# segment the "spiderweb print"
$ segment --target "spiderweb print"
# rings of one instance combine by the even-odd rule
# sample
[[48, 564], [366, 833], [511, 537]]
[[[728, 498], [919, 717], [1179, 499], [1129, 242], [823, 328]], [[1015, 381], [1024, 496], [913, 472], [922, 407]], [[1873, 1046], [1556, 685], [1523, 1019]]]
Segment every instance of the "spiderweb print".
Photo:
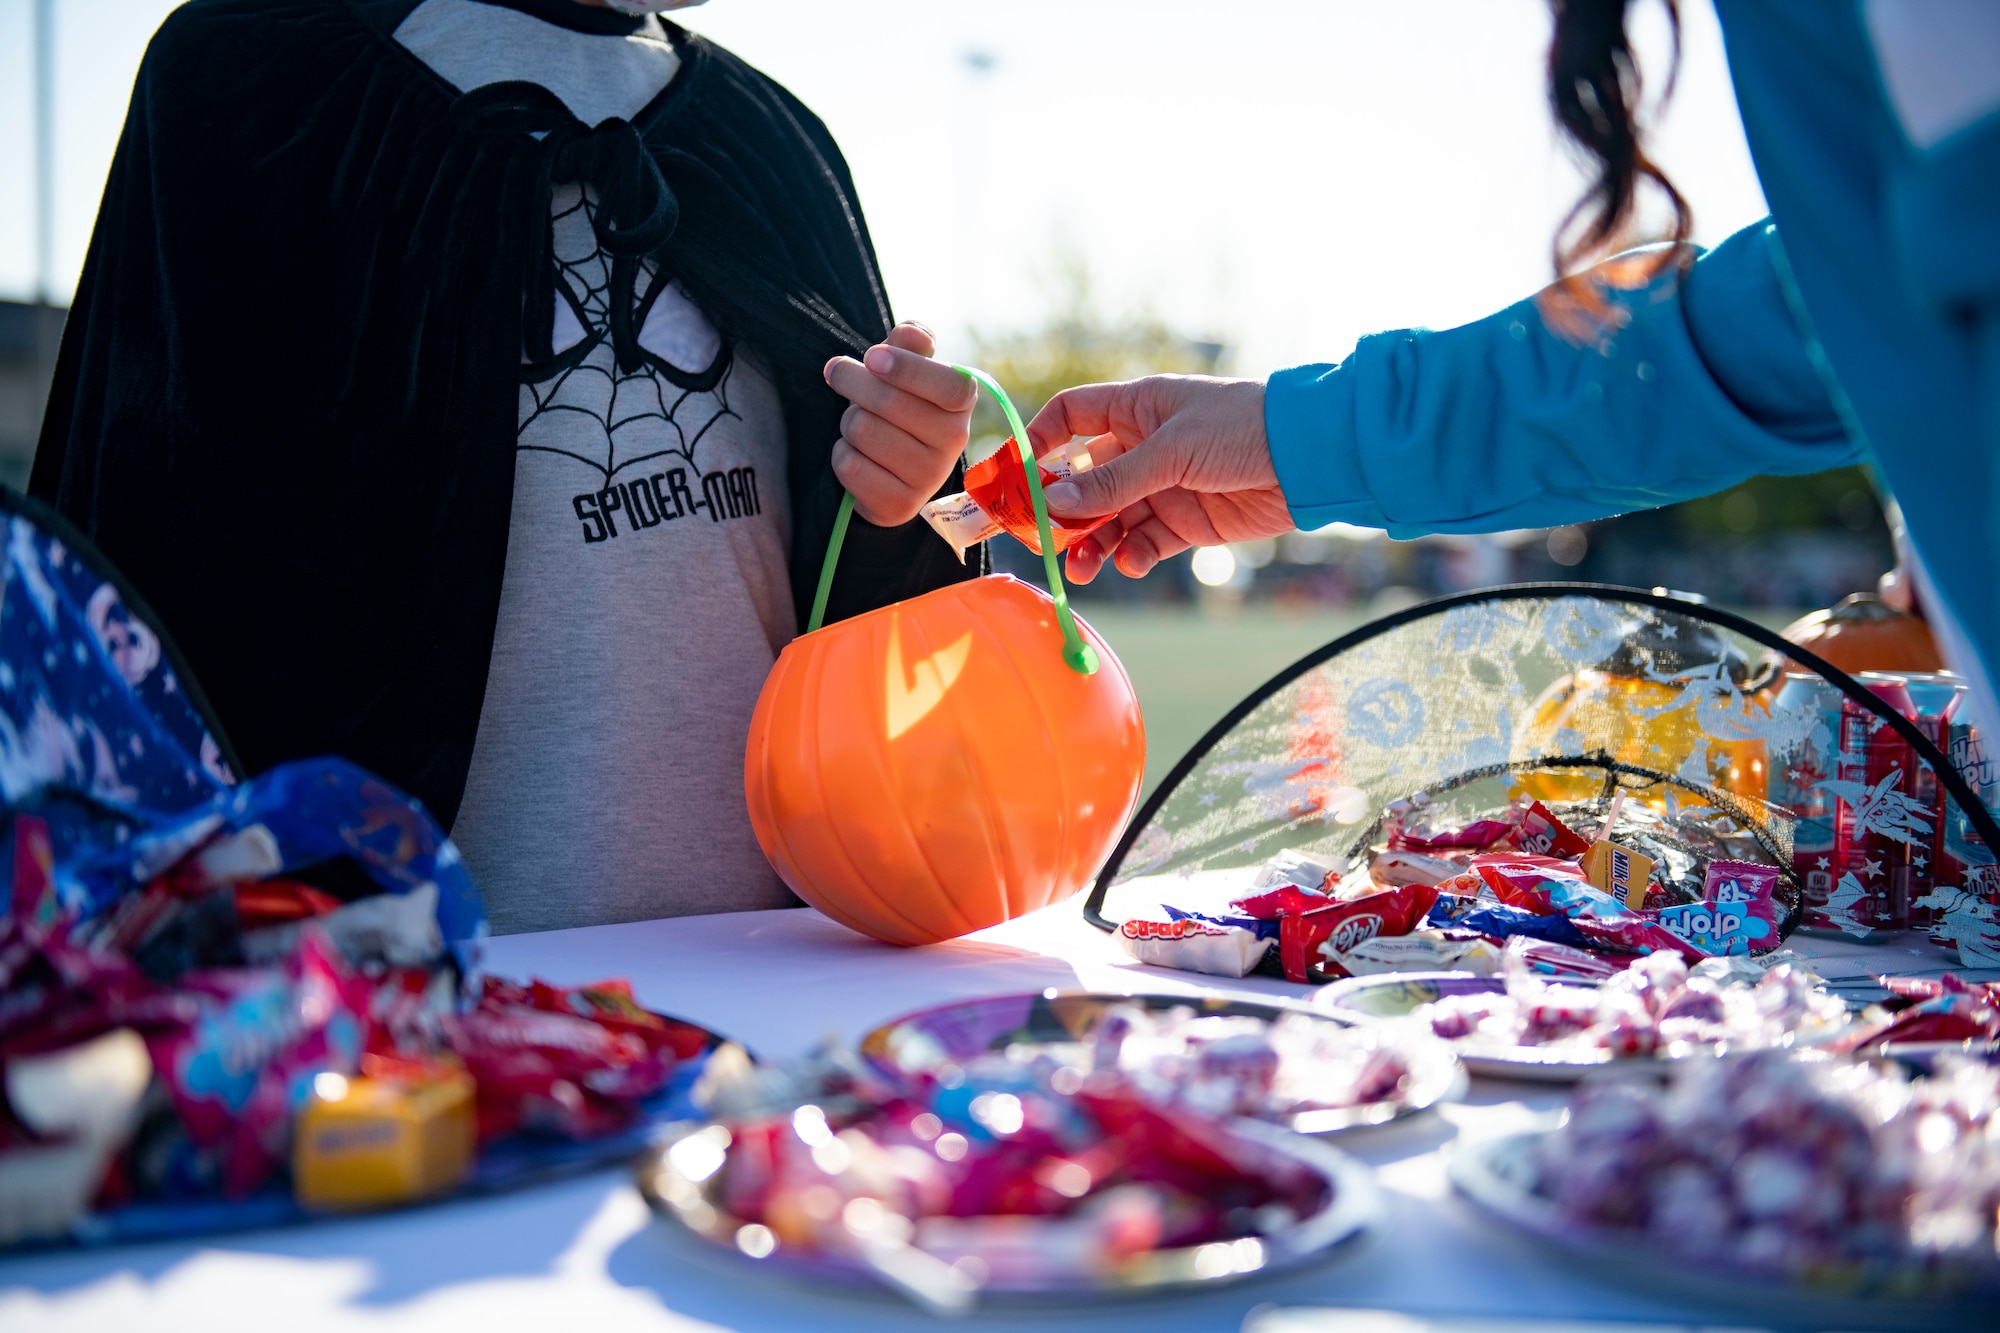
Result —
[[[523, 381], [518, 448], [571, 457], [595, 470], [607, 488], [624, 469], [668, 457], [678, 457], [700, 476], [696, 453], [703, 438], [723, 419], [741, 417], [728, 402], [734, 361], [710, 389], [688, 389], [675, 384], [649, 362], [628, 373], [619, 369], [610, 332], [612, 262], [600, 249], [593, 223], [597, 203], [590, 194], [571, 185], [558, 190], [553, 217], [558, 282], [575, 298], [574, 307], [558, 292], [558, 344], [565, 341], [562, 316], [573, 313], [581, 325], [581, 342], [589, 346], [582, 358], [538, 382]], [[686, 305], [685, 323], [699, 326], [685, 339], [695, 347], [705, 335], [711, 347], [699, 365], [688, 366], [666, 349], [648, 348], [691, 374], [699, 374], [715, 356], [719, 341], [685, 296], [670, 288], [657, 299]], [[651, 259], [642, 261], [638, 284], [641, 293], [660, 278]]]

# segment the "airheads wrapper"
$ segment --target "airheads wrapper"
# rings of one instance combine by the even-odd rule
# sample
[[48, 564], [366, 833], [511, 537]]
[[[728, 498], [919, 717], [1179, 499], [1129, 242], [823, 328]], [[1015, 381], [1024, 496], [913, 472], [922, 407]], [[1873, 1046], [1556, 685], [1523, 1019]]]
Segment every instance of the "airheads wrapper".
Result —
[[[1330, 944], [1335, 955], [1347, 952], [1362, 942], [1381, 936], [1407, 935], [1425, 915], [1437, 899], [1438, 891], [1430, 886], [1411, 885], [1284, 916], [1280, 923], [1280, 958], [1287, 980], [1302, 983], [1311, 981], [1320, 959], [1327, 957], [1322, 948]], [[1337, 962], [1328, 971], [1340, 973]]]
[[1582, 856], [1590, 850], [1591, 843], [1568, 827], [1538, 800], [1529, 806], [1511, 840], [1518, 851], [1526, 853], [1567, 858]]
[[1251, 928], [1188, 915], [1169, 921], [1127, 920], [1120, 925], [1116, 937], [1124, 950], [1141, 963], [1227, 977], [1243, 977], [1256, 969], [1270, 949], [1270, 941]]

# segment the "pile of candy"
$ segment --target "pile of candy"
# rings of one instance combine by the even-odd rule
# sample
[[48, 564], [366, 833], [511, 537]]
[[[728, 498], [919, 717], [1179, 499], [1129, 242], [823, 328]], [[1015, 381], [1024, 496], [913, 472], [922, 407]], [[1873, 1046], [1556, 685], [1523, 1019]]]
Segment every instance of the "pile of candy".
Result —
[[1394, 1098], [1412, 1076], [1407, 1054], [1372, 1030], [1350, 1028], [1305, 1014], [1287, 1013], [1270, 1022], [1255, 1016], [1198, 1016], [1188, 1007], [1161, 1012], [1131, 1004], [1109, 1010], [1091, 1035], [1084, 1072], [1115, 1071], [1139, 1094], [1159, 1106], [1180, 1107], [1209, 1116], [1287, 1117], [1304, 1112], [1373, 1104]]
[[[386, 1204], [450, 1187], [470, 1168], [476, 1144], [522, 1130], [586, 1139], [634, 1124], [641, 1102], [665, 1086], [677, 1061], [702, 1051], [708, 1035], [640, 1010], [623, 982], [571, 990], [487, 980], [469, 996], [439, 930], [436, 885], [352, 899], [279, 876], [233, 877], [232, 869], [269, 862], [255, 851], [260, 832], [212, 841], [95, 917], [66, 908], [53, 879], [46, 826], [23, 813], [13, 818], [12, 905], [0, 926], [0, 1057], [7, 1099], [0, 1113], [0, 1242], [60, 1233], [88, 1208], [101, 1212], [135, 1201], [247, 1196], [290, 1175], [302, 1205], [341, 1208]], [[377, 886], [352, 876], [362, 894]]]
[[[1691, 969], [1677, 954], [1662, 952], [1638, 958], [1621, 970], [1606, 969], [1591, 983], [1588, 954], [1566, 967], [1546, 960], [1562, 946], [1531, 945], [1524, 940], [1509, 944], [1502, 991], [1447, 996], [1413, 1011], [1438, 1036], [1468, 1049], [1495, 1050], [1529, 1047], [1588, 1060], [1681, 1055], [1700, 1049], [1742, 1050], [1824, 1042], [1840, 1035], [1849, 1023], [1847, 1005], [1818, 986], [1815, 978], [1789, 961], [1765, 969], [1741, 960], [1706, 959]], [[1550, 979], [1551, 966], [1571, 979]]]
[[1282, 853], [1260, 874], [1255, 890], [1216, 914], [1166, 907], [1167, 921], [1129, 920], [1117, 932], [1122, 946], [1142, 962], [1221, 975], [1246, 975], [1275, 954], [1285, 977], [1297, 983], [1388, 971], [1447, 970], [1494, 971], [1502, 942], [1521, 936], [1612, 955], [1669, 952], [1688, 960], [1771, 951], [1778, 946], [1784, 910], [1777, 896], [1780, 871], [1773, 866], [1715, 858], [1701, 868], [1699, 890], [1689, 890], [1672, 874], [1654, 870], [1671, 864], [1664, 846], [1651, 856], [1617, 841], [1584, 839], [1538, 801], [1460, 828], [1432, 832], [1392, 821], [1390, 836], [1362, 872], [1342, 874], [1339, 867], [1293, 852]]
[[1534, 1157], [1538, 1191], [1576, 1222], [1641, 1234], [1647, 1245], [1693, 1259], [1851, 1285], [1867, 1275], [1963, 1266], [1990, 1269], [1994, 1262], [1996, 1209], [2000, 1202], [2000, 1066], [1952, 1061], [1931, 1077], [1911, 1080], [1894, 1068], [1776, 1052], [1756, 1052], [1741, 1057], [1683, 1063], [1665, 1090], [1627, 1079], [1583, 1086], [1565, 1125], [1542, 1140]]
[[1949, 973], [1934, 979], [1881, 977], [1880, 984], [1891, 993], [1892, 1001], [1871, 1008], [1852, 1032], [1843, 1036], [1837, 1047], [1849, 1051], [1871, 1051], [1919, 1043], [1965, 1043], [1991, 1048], [2000, 1043], [2000, 982], [1971, 983]]
[[1109, 1068], [1086, 1075], [1050, 1060], [1023, 1062], [996, 1055], [890, 1080], [837, 1052], [820, 1054], [788, 1070], [753, 1069], [726, 1046], [712, 1059], [694, 1093], [716, 1122], [673, 1145], [652, 1188], [691, 1225], [760, 1259], [780, 1249], [836, 1256], [908, 1274], [912, 1254], [943, 1271], [945, 1285], [1029, 1284], [1109, 1277], [1133, 1259], [1161, 1249], [1246, 1242], [1277, 1233], [1328, 1206], [1330, 1186], [1316, 1171], [1184, 1107], [1159, 1103]]

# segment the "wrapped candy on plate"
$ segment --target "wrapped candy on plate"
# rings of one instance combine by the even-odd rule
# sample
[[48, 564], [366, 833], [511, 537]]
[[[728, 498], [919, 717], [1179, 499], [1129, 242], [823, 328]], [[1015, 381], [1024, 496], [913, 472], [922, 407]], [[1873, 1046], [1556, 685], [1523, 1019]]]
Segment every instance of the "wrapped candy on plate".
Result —
[[1639, 1238], [1664, 1262], [1709, 1265], [1741, 1275], [1759, 1273], [1850, 1290], [1871, 1287], [1913, 1293], [1995, 1281], [1995, 1217], [2000, 1205], [2000, 1136], [1991, 1131], [2000, 1105], [2000, 1067], [1968, 1061], [1948, 1062], [1930, 1077], [1910, 1078], [1894, 1066], [1771, 1051], [1681, 1065], [1665, 1089], [1626, 1079], [1584, 1084], [1565, 1125], [1537, 1140], [1533, 1151], [1533, 1190], [1572, 1222], [1600, 1235]]
[[753, 1070], [724, 1048], [695, 1092], [714, 1118], [680, 1132], [657, 1158], [640, 1166], [640, 1184], [657, 1208], [713, 1242], [805, 1274], [871, 1276], [936, 1309], [961, 1310], [981, 1292], [1076, 1291], [1223, 1278], [1295, 1259], [1351, 1235], [1373, 1198], [1342, 1157], [1313, 1143], [1142, 1092], [1115, 1062], [1083, 1075], [1071, 1067], [987, 1055], [909, 1075], [875, 1069], [827, 1048], [787, 1069]]

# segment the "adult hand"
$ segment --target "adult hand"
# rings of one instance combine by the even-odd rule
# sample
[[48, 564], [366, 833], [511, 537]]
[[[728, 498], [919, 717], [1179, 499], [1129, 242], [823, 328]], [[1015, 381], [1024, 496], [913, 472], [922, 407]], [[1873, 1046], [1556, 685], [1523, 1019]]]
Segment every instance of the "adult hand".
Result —
[[1063, 391], [1048, 402], [1028, 428], [1037, 456], [1079, 435], [1112, 437], [1092, 441], [1093, 468], [1046, 489], [1048, 508], [1067, 520], [1114, 513], [1116, 517], [1068, 551], [1067, 571], [1073, 582], [1090, 583], [1107, 558], [1127, 577], [1141, 577], [1161, 560], [1193, 546], [1248, 540], [1290, 532], [1294, 526], [1274, 471], [1264, 427], [1262, 382], [1163, 374], [1126, 382], [1084, 386]]
[[832, 449], [832, 466], [836, 476], [854, 498], [856, 511], [876, 526], [893, 527], [910, 521], [942, 486], [967, 443], [976, 390], [970, 381], [949, 366], [932, 359], [936, 349], [931, 333], [916, 323], [898, 324], [881, 344], [868, 348], [862, 359], [838, 357], [823, 369], [827, 384], [851, 403], [842, 418], [842, 435]]

